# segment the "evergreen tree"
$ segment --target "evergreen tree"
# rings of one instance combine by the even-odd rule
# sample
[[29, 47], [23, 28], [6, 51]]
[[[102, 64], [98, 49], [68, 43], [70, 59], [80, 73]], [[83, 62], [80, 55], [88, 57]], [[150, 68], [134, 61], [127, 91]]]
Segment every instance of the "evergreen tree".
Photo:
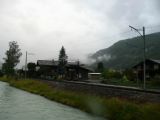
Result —
[[59, 54], [59, 74], [62, 75], [63, 78], [66, 70], [66, 66], [68, 57], [66, 54], [65, 49], [62, 45], [62, 47]]
[[19, 60], [22, 54], [20, 51], [19, 46], [16, 41], [12, 41], [10, 42], [9, 43], [9, 50], [7, 50], [5, 54], [6, 54], [6, 58], [4, 58], [5, 63], [3, 64], [2, 69], [4, 73], [8, 76], [10, 76], [14, 75], [15, 71], [14, 69], [16, 66], [20, 61], [21, 60]]
[[96, 72], [98, 72], [102, 73], [104, 69], [104, 67], [103, 62], [98, 62], [97, 65]]
[[0, 77], [4, 76], [3, 75], [2, 70], [0, 70]]
[[35, 77], [36, 65], [37, 64], [31, 62], [27, 64], [28, 72], [28, 76], [31, 77]]

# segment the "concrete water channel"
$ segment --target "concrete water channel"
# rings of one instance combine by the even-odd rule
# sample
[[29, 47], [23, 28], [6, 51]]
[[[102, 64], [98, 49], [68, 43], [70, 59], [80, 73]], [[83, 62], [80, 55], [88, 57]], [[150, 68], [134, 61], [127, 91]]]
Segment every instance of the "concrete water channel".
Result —
[[104, 120], [104, 119], [99, 117], [88, 114], [79, 110], [62, 104], [52, 101], [46, 99], [40, 96], [33, 94], [14, 88], [10, 86], [6, 83], [2, 82], [0, 82], [0, 120]]

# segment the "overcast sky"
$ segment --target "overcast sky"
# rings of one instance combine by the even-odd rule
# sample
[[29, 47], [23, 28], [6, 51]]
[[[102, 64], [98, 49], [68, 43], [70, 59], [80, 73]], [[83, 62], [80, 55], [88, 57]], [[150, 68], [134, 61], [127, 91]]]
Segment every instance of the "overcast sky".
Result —
[[25, 55], [25, 51], [36, 54], [28, 57], [28, 61], [34, 61], [38, 59], [57, 59], [58, 57], [59, 51], [63, 44], [66, 49], [69, 59], [85, 61], [88, 54], [93, 53], [100, 49], [106, 48], [108, 47], [122, 38], [122, 34], [118, 34], [130, 30], [128, 24], [136, 27], [149, 26], [155, 26], [160, 25], [160, 0], [0, 0], [0, 61], [4, 61], [1, 59], [6, 56], [4, 54], [8, 47], [8, 42], [14, 40], [18, 42], [23, 53], [21, 65], [24, 64]]

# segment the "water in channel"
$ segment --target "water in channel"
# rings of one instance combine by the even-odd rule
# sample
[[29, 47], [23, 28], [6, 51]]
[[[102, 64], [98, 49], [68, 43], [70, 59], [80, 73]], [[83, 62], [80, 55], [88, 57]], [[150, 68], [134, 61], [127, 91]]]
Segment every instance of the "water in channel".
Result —
[[29, 93], [15, 88], [11, 87], [6, 83], [2, 82], [0, 82], [0, 120], [103, 120], [105, 119], [93, 116], [90, 115], [77, 109], [55, 102], [48, 100], [40, 96]]

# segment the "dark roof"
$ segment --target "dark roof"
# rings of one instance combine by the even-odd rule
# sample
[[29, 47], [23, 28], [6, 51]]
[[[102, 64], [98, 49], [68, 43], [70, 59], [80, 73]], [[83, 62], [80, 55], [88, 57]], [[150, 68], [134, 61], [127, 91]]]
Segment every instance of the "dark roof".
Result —
[[54, 61], [54, 65], [57, 66], [58, 66], [59, 62], [60, 61]]
[[160, 60], [149, 59], [149, 60], [154, 62], [160, 64]]
[[[38, 60], [37, 63], [38, 65], [42, 65], [53, 66], [58, 65], [59, 61], [49, 60]], [[76, 61], [69, 61], [68, 60], [67, 65], [78, 65], [78, 62]]]
[[51, 66], [55, 65], [54, 60], [37, 60], [37, 65], [40, 65]]
[[68, 61], [67, 64], [70, 65], [77, 65], [80, 64], [76, 61]]
[[[150, 59], [146, 59], [145, 62], [148, 61], [154, 62], [155, 63], [160, 64], [160, 60]], [[144, 63], [142, 62], [144, 61], [142, 61], [138, 63], [133, 66], [133, 68], [134, 68]]]
[[[48, 60], [37, 60], [37, 65], [48, 66], [58, 66], [58, 62], [60, 61]], [[77, 61], [68, 61], [67, 64], [67, 66], [78, 66], [78, 63], [79, 65], [79, 67], [82, 69], [84, 69], [88, 71], [92, 72], [94, 71], [83, 64], [79, 64]]]
[[88, 67], [83, 65], [84, 66], [80, 66], [80, 68], [84, 69], [90, 72], [94, 72], [94, 70]]

